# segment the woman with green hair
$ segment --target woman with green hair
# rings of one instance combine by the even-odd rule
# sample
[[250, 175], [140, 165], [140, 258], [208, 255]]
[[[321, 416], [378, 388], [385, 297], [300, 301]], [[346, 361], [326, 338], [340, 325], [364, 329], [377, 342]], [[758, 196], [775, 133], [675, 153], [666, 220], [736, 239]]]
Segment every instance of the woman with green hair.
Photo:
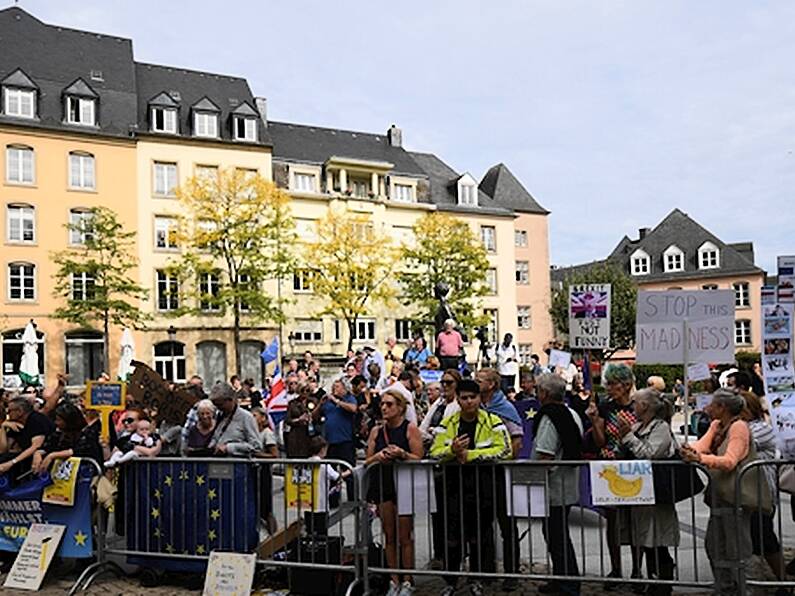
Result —
[[[633, 371], [627, 364], [609, 364], [602, 375], [603, 383], [607, 389], [608, 399], [599, 404], [594, 399], [586, 411], [592, 425], [592, 434], [595, 445], [599, 448], [599, 459], [635, 459], [622, 444], [621, 427], [625, 425], [632, 426], [638, 421], [633, 404], [632, 395], [635, 389], [635, 377]], [[622, 577], [621, 553], [622, 535], [625, 539], [624, 543], [628, 545], [631, 521], [628, 508], [609, 507], [604, 509], [607, 526], [607, 542], [611, 563], [611, 570], [607, 577], [618, 578]], [[640, 553], [633, 547], [631, 577], [639, 579], [641, 560]], [[618, 583], [606, 583], [605, 590], [617, 590]]]

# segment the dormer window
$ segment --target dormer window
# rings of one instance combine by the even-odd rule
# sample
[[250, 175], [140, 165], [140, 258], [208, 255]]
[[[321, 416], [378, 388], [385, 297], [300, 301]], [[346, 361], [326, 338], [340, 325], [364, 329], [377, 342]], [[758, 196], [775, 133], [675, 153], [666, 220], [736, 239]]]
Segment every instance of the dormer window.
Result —
[[457, 181], [457, 191], [458, 205], [476, 207], [478, 206], [477, 184], [474, 178], [467, 173], [461, 176]]
[[664, 271], [667, 273], [684, 271], [684, 255], [683, 251], [673, 244], [663, 253], [663, 259]]
[[151, 115], [152, 131], [161, 133], [176, 134], [177, 132], [177, 110], [175, 109], [159, 107], [153, 107], [151, 110]]
[[256, 119], [237, 116], [234, 119], [234, 137], [236, 141], [257, 142], [257, 123]]
[[91, 126], [95, 125], [95, 100], [86, 98], [70, 97], [66, 97], [67, 105], [67, 122], [71, 124], [76, 124], [86, 126]]
[[203, 112], [194, 112], [194, 133], [196, 137], [217, 138], [218, 134], [218, 128], [217, 115], [213, 113]]
[[641, 249], [637, 249], [630, 258], [631, 275], [646, 275], [650, 273], [650, 258], [648, 254]]
[[3, 104], [2, 102], [3, 113], [7, 116], [32, 119], [36, 118], [36, 100], [37, 86], [20, 68], [12, 73], [0, 82], [2, 85]]
[[698, 249], [698, 260], [700, 269], [712, 269], [719, 268], [720, 264], [719, 253], [718, 247], [711, 242], [707, 241]]

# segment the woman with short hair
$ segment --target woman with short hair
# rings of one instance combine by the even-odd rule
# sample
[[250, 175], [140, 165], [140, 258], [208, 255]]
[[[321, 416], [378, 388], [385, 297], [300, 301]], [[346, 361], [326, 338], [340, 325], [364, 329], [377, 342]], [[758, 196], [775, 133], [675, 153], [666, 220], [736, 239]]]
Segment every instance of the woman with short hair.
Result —
[[203, 399], [198, 402], [196, 407], [197, 417], [197, 422], [189, 431], [182, 448], [183, 453], [187, 456], [198, 456], [209, 455], [210, 448], [209, 446], [216, 427], [217, 407], [208, 399]]

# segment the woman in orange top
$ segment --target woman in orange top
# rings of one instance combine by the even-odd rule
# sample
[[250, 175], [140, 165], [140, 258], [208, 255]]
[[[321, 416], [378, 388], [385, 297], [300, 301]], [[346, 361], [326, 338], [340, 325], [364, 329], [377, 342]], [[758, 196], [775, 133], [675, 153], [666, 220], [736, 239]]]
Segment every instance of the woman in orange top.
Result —
[[[727, 389], [718, 389], [713, 395], [711, 403], [704, 410], [711, 417], [712, 422], [706, 434], [696, 442], [682, 447], [680, 451], [683, 460], [700, 463], [710, 469], [731, 474], [732, 484], [738, 470], [749, 455], [751, 436], [748, 424], [740, 417], [746, 402], [741, 395]], [[734, 503], [723, 500], [716, 495], [715, 477], [713, 476], [707, 492], [707, 503], [710, 507], [710, 514], [705, 541], [705, 546], [715, 580], [714, 594], [739, 594], [738, 573], [741, 564], [751, 556], [752, 549], [750, 532], [751, 512], [747, 509], [741, 509], [742, 520], [737, 520]], [[721, 482], [730, 480], [724, 477]]]

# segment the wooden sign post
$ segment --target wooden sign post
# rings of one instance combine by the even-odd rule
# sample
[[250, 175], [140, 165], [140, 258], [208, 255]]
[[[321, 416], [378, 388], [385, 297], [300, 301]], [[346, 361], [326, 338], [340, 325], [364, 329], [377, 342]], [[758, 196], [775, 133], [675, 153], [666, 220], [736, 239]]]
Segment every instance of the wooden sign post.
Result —
[[103, 439], [109, 440], [110, 416], [112, 411], [122, 411], [126, 409], [126, 394], [127, 386], [125, 382], [99, 382], [89, 381], [87, 384], [85, 398], [85, 408], [97, 410], [100, 414], [101, 420], [101, 435]]

